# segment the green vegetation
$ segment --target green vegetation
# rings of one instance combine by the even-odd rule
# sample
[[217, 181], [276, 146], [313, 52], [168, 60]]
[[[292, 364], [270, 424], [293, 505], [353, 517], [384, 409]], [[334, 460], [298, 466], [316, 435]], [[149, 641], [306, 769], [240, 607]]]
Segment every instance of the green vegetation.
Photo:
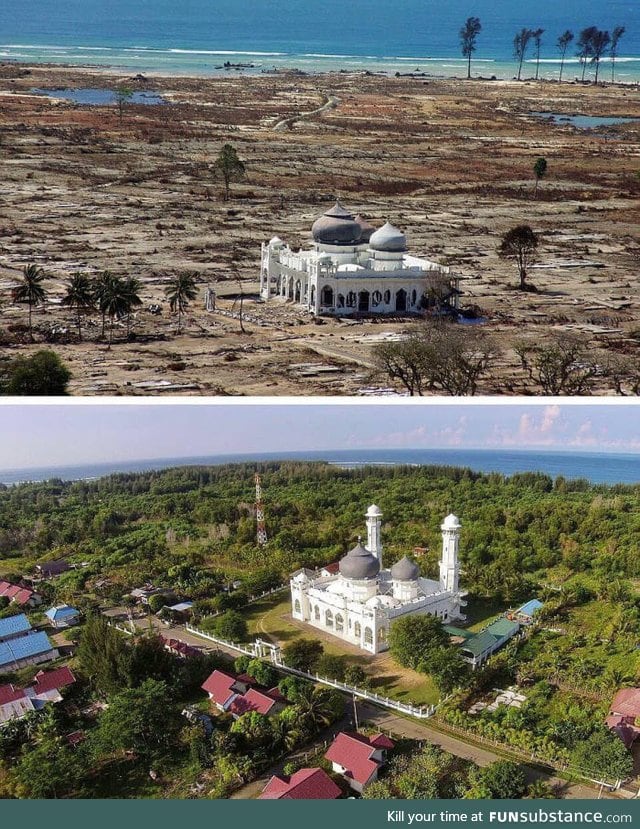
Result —
[[[437, 799], [496, 799], [523, 798], [528, 791], [523, 770], [517, 763], [503, 760], [497, 761], [482, 769], [469, 762], [454, 756], [434, 745], [427, 745], [418, 751], [410, 744], [394, 755], [380, 779], [367, 787], [362, 796], [366, 799], [387, 799], [391, 798], [428, 800]], [[538, 788], [531, 787], [535, 792], [540, 797]]]
[[5, 363], [0, 363], [0, 394], [14, 396], [63, 396], [67, 394], [67, 386], [72, 374], [53, 351], [41, 350], [28, 357], [17, 357]]
[[[640, 681], [640, 605], [636, 586], [640, 577], [640, 487], [595, 485], [530, 473], [507, 477], [442, 467], [341, 469], [322, 464], [269, 463], [260, 465], [271, 539], [267, 550], [254, 543], [253, 466], [190, 467], [71, 483], [55, 480], [0, 489], [0, 572], [15, 581], [40, 561], [62, 557], [82, 566], [40, 585], [46, 603], [68, 601], [87, 614], [74, 666], [81, 680], [73, 690], [88, 699], [125, 700], [139, 713], [143, 734], [147, 699], [169, 693], [168, 723], [178, 709], [203, 698], [198, 688], [218, 658], [175, 660], [151, 633], [128, 638], [108, 626], [95, 610], [122, 602], [125, 594], [146, 581], [193, 600], [196, 623], [238, 639], [257, 635], [281, 642], [287, 662], [418, 704], [434, 703], [440, 694], [458, 687], [440, 713], [449, 724], [592, 777], [625, 777], [630, 759], [619, 739], [602, 728], [610, 700], [619, 687]], [[385, 515], [385, 560], [388, 565], [419, 546], [419, 566], [424, 576], [437, 577], [441, 519], [452, 507], [462, 518], [463, 587], [469, 590], [469, 625], [476, 630], [500, 612], [536, 595], [545, 602], [538, 623], [523, 640], [511, 642], [482, 669], [470, 673], [433, 619], [414, 616], [395, 624], [391, 634], [391, 653], [376, 658], [354, 653], [337, 639], [308, 631], [291, 619], [286, 591], [246, 605], [249, 598], [279, 585], [298, 567], [317, 567], [336, 560], [355, 541], [366, 505], [377, 501]], [[285, 731], [298, 745], [337, 712], [338, 702], [288, 677], [278, 684], [293, 704], [267, 726], [255, 718], [233, 728], [217, 717], [212, 735], [203, 734], [197, 721], [169, 731], [171, 747], [144, 748], [132, 730], [118, 734], [99, 722], [74, 714], [27, 743], [26, 755], [37, 750], [49, 757], [66, 752], [63, 737], [79, 727], [89, 735], [73, 756], [83, 765], [73, 792], [105, 793], [101, 781], [127, 780], [131, 791], [167, 792], [148, 778], [148, 767], [185, 783], [206, 772], [213, 791], [225, 793], [289, 749]], [[11, 793], [51, 784], [57, 794], [67, 792], [65, 780], [29, 784], [28, 761], [22, 766], [23, 727], [34, 733], [34, 725], [27, 717], [27, 725], [3, 731], [0, 754], [6, 764], [0, 773]], [[470, 705], [515, 682], [527, 697], [521, 708], [502, 706], [473, 715], [466, 713]], [[270, 665], [248, 660], [242, 667], [270, 688], [278, 682]], [[269, 746], [255, 757], [245, 751], [250, 739]], [[471, 779], [475, 791], [492, 788], [484, 778]], [[17, 612], [10, 604], [0, 614]]]

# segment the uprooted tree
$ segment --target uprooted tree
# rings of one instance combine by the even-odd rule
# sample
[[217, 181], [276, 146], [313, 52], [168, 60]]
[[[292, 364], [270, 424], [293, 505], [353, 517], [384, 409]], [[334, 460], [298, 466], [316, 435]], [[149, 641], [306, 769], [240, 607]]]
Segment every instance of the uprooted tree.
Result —
[[486, 372], [495, 352], [492, 342], [480, 330], [459, 327], [453, 322], [430, 322], [400, 341], [385, 343], [377, 347], [375, 355], [380, 370], [391, 380], [399, 382], [412, 396], [422, 396], [428, 392], [438, 392], [450, 395], [475, 395], [480, 379]]

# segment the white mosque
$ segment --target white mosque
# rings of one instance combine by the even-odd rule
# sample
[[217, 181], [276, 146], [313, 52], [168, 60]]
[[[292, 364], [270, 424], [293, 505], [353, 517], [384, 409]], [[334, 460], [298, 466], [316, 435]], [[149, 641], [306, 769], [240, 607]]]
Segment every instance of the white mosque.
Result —
[[418, 313], [431, 306], [444, 304], [457, 308], [460, 278], [450, 272], [448, 267], [408, 254], [406, 236], [388, 222], [377, 230], [359, 215], [354, 216], [338, 202], [316, 220], [312, 227], [313, 245], [309, 250], [294, 251], [276, 236], [262, 246], [261, 259], [260, 294], [263, 299], [270, 300], [276, 297], [296, 303], [313, 314], [343, 316], [358, 314], [405, 314]]
[[355, 645], [374, 655], [387, 649], [388, 632], [393, 621], [407, 614], [429, 614], [437, 616], [445, 623], [455, 620], [464, 620], [465, 592], [459, 589], [459, 573], [458, 550], [461, 524], [454, 514], [447, 515], [441, 526], [443, 544], [438, 581], [420, 577], [418, 566], [405, 556], [388, 569], [383, 569], [381, 534], [382, 513], [376, 505], [371, 505], [366, 514], [368, 538], [366, 549], [360, 542], [339, 561], [339, 573], [302, 569], [293, 574], [290, 582], [293, 617]]

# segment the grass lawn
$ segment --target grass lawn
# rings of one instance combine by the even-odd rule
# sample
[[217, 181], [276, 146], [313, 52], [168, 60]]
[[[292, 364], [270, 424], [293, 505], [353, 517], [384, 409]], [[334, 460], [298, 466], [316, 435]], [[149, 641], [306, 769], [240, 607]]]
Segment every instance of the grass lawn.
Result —
[[318, 639], [322, 642], [325, 652], [333, 655], [342, 656], [351, 664], [360, 665], [371, 677], [372, 690], [398, 700], [419, 705], [436, 703], [439, 695], [430, 677], [400, 666], [396, 664], [389, 653], [369, 656], [356, 647], [323, 632], [291, 618], [290, 595], [281, 593], [252, 604], [243, 611], [248, 627], [250, 635], [266, 638], [270, 641], [284, 645], [296, 638]]
[[467, 598], [467, 607], [463, 609], [468, 621], [461, 626], [471, 631], [476, 632], [488, 625], [509, 608], [509, 604], [495, 599], [477, 598]]

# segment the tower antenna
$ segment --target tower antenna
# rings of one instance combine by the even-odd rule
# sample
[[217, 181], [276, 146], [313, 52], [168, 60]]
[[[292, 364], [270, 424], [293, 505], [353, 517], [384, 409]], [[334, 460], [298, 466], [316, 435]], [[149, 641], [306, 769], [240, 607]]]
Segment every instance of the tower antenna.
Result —
[[262, 501], [262, 497], [261, 480], [260, 475], [256, 472], [255, 477], [256, 496], [255, 505], [257, 532], [257, 543], [260, 547], [266, 545], [267, 541], [267, 535], [265, 523], [264, 508]]

